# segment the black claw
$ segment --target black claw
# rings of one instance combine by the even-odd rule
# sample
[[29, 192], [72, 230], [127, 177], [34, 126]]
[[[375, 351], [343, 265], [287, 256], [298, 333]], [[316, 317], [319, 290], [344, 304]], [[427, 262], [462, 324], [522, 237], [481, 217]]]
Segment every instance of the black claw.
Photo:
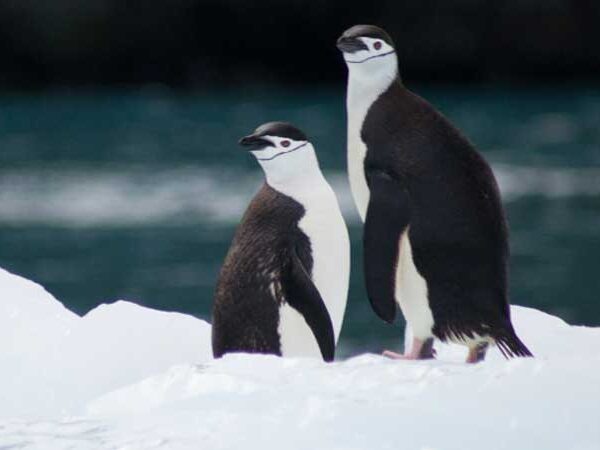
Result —
[[427, 338], [424, 342], [420, 350], [418, 357], [420, 359], [434, 359], [436, 355], [436, 352], [434, 348], [433, 349], [434, 339], [432, 338]]

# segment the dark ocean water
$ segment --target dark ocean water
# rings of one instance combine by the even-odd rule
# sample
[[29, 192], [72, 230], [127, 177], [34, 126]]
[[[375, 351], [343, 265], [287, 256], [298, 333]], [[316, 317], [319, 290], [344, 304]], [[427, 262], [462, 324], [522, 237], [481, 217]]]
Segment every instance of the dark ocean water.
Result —
[[[345, 174], [345, 122], [342, 90], [256, 90], [183, 95], [161, 90], [0, 96], [0, 266], [41, 283], [68, 307], [81, 315], [101, 303], [124, 298], [154, 308], [184, 312], [209, 319], [214, 282], [237, 223], [263, 176], [258, 165], [235, 142], [263, 121], [290, 120], [306, 131], [316, 146], [323, 169], [338, 194], [354, 242], [350, 298], [341, 340], [341, 354], [400, 346], [403, 324], [388, 326], [376, 318], [365, 297], [360, 256], [360, 227], [348, 190]], [[600, 325], [600, 87], [556, 86], [538, 90], [436, 87], [416, 89], [459, 125], [491, 162], [501, 186], [511, 228], [511, 302], [536, 307], [577, 324]]]

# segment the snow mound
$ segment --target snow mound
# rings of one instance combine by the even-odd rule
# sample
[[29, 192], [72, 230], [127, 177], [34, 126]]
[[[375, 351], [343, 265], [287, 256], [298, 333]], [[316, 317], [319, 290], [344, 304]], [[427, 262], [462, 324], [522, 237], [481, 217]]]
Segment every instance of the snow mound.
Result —
[[51, 449], [283, 449], [315, 449], [500, 450], [599, 450], [600, 430], [596, 423], [600, 414], [600, 328], [576, 327], [548, 314], [521, 307], [512, 307], [515, 327], [537, 358], [505, 361], [494, 349], [484, 363], [464, 365], [465, 349], [452, 345], [437, 345], [439, 359], [431, 361], [393, 361], [370, 353], [330, 364], [317, 360], [277, 358], [273, 356], [233, 354], [219, 360], [210, 359], [210, 327], [204, 322], [179, 314], [156, 312], [125, 302], [101, 306], [81, 319], [68, 311], [38, 285], [0, 270], [0, 413], [7, 419], [0, 421], [0, 448]]
[[88, 416], [114, 424], [104, 437], [110, 441], [149, 439], [153, 442], [166, 442], [164, 448], [193, 448], [201, 442], [202, 448], [219, 449], [253, 448], [320, 449], [524, 449], [597, 449], [600, 442], [597, 418], [600, 413], [597, 370], [600, 365], [598, 357], [566, 362], [559, 359], [516, 360], [501, 364], [487, 363], [474, 366], [436, 361], [399, 363], [374, 355], [364, 355], [330, 365], [310, 360], [287, 360], [269, 356], [231, 355], [203, 366], [185, 365], [109, 394], [91, 403]]
[[210, 357], [210, 326], [203, 321], [181, 314], [160, 312], [122, 301], [108, 305], [102, 305], [82, 317], [72, 313], [40, 286], [30, 281], [0, 269], [0, 411], [0, 417], [39, 416], [78, 413], [87, 402], [109, 391], [162, 371], [175, 364], [204, 361]]
[[515, 325], [537, 358], [506, 361], [495, 348], [485, 362], [477, 365], [464, 365], [465, 350], [459, 346], [438, 345], [439, 360], [434, 361], [402, 362], [389, 360], [377, 355], [363, 355], [331, 364], [309, 359], [288, 359], [256, 355], [232, 355], [200, 365], [182, 365], [94, 400], [88, 407], [89, 418], [111, 421], [114, 425], [104, 437], [110, 441], [158, 442], [157, 448], [191, 448], [201, 443], [203, 448], [220, 449], [255, 448], [318, 449], [390, 449], [401, 448], [422, 450], [503, 449], [588, 450], [600, 448], [600, 430], [597, 425], [600, 408], [600, 386], [597, 379], [600, 366], [600, 329], [570, 326], [556, 317], [528, 308], [512, 307]]

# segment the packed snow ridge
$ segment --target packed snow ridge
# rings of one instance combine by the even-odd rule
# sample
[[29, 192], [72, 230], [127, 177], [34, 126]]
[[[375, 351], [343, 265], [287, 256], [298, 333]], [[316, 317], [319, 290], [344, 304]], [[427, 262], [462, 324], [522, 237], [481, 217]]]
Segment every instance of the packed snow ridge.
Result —
[[464, 348], [438, 344], [438, 360], [425, 362], [393, 361], [370, 353], [330, 364], [315, 360], [253, 355], [232, 355], [213, 361], [210, 350], [210, 326], [205, 322], [182, 314], [159, 312], [123, 301], [98, 307], [82, 318], [71, 313], [39, 285], [0, 269], [0, 449], [289, 449], [307, 449], [524, 450], [600, 450], [600, 328], [572, 327], [556, 317], [528, 308], [513, 307], [514, 324], [537, 358], [506, 361], [494, 349], [483, 364], [464, 365]]

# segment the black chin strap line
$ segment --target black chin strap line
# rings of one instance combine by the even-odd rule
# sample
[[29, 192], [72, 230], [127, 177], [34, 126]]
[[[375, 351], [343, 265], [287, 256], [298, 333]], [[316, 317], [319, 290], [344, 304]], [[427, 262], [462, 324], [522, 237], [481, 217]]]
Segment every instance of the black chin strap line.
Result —
[[362, 60], [358, 61], [354, 61], [346, 60], [347, 63], [358, 64], [365, 62], [372, 59], [381, 57], [389, 55], [395, 52], [395, 50], [392, 50], [390, 51], [382, 54], [370, 56]]
[[268, 158], [256, 158], [260, 161], [269, 161], [274, 159], [282, 155], [292, 153], [304, 147], [308, 144], [308, 141], [291, 150], [278, 153]]

